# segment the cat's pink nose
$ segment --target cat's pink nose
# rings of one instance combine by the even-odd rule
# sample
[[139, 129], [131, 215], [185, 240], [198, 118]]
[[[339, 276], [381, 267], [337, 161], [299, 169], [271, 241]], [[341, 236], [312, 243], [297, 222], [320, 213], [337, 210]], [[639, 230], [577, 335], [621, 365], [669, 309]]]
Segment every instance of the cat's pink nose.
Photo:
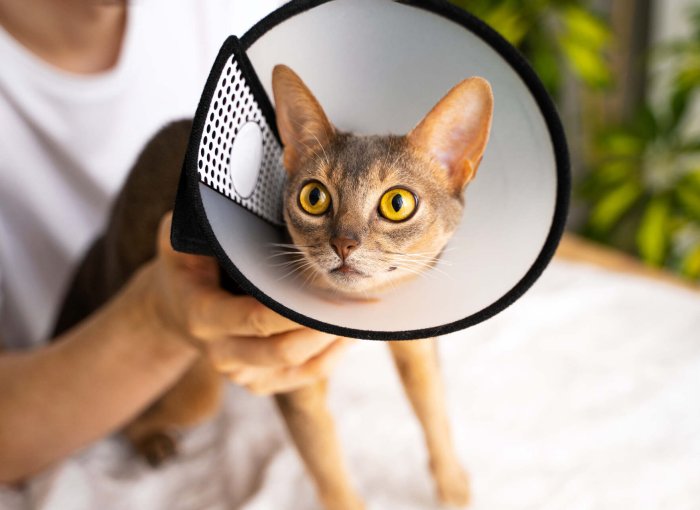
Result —
[[344, 263], [345, 261], [352, 251], [358, 247], [360, 243], [356, 240], [351, 238], [345, 237], [334, 237], [329, 240], [331, 246]]

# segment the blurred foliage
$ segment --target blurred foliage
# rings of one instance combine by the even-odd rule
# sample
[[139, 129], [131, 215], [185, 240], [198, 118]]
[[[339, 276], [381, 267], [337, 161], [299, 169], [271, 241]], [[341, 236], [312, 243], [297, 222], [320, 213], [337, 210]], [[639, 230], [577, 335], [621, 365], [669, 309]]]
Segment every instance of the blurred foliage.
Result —
[[588, 87], [596, 89], [605, 88], [611, 84], [612, 76], [606, 57], [611, 40], [610, 30], [605, 22], [586, 7], [587, 2], [582, 0], [451, 0], [457, 5], [473, 13], [485, 21], [525, 54], [547, 88], [554, 97], [559, 97], [564, 76], [563, 67], [567, 68]]
[[671, 120], [677, 123], [681, 121], [687, 109], [689, 102], [700, 88], [700, 5], [690, 9], [691, 33], [688, 37], [666, 45], [659, 50], [659, 58], [670, 59], [674, 68], [673, 72], [674, 76], [671, 86], [671, 112], [673, 116]]
[[[581, 194], [592, 206], [585, 233], [601, 241], [619, 245], [621, 241], [621, 230], [631, 225], [634, 230], [635, 247], [640, 256], [649, 264], [659, 266], [665, 265], [692, 278], [700, 278], [700, 138], [686, 137], [673, 127], [672, 117], [679, 113], [669, 106], [660, 112], [647, 106], [636, 123], [606, 131], [599, 136], [597, 147], [599, 152], [596, 164], [583, 181]], [[682, 119], [688, 112], [687, 108], [679, 115]]]
[[604, 242], [620, 245], [624, 229], [633, 232], [633, 247], [645, 262], [651, 265], [668, 267], [692, 279], [700, 279], [700, 133], [691, 133], [687, 123], [693, 114], [691, 101], [700, 92], [700, 7], [695, 7], [691, 14], [693, 29], [689, 37], [658, 49], [654, 55], [669, 69], [670, 82], [661, 101], [642, 105], [634, 121], [629, 124], [606, 129], [598, 134], [594, 157], [594, 165], [584, 180], [580, 193], [592, 206], [585, 233]]
[[[592, 133], [594, 142], [589, 158], [592, 163], [581, 183], [579, 197], [591, 207], [583, 233], [597, 240], [635, 252], [648, 264], [667, 267], [692, 279], [700, 279], [700, 135], [689, 134], [687, 127], [693, 98], [700, 97], [700, 5], [689, 13], [693, 28], [690, 36], [654, 50], [653, 54], [670, 70], [671, 81], [665, 97], [658, 103], [641, 105], [633, 121], [621, 126], [603, 127], [599, 133]], [[483, 19], [523, 52], [555, 99], [559, 98], [567, 71], [588, 91], [601, 91], [612, 84], [612, 70], [607, 57], [615, 44], [608, 22], [594, 13], [587, 0], [451, 0], [456, 4]]]

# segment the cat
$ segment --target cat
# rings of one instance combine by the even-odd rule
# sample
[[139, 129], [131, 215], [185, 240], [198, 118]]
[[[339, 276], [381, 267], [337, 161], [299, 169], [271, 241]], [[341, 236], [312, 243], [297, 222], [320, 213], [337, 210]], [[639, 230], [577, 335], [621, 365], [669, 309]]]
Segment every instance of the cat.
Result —
[[[308, 274], [312, 287], [352, 297], [395, 287], [434, 264], [462, 218], [465, 188], [477, 173], [489, 136], [493, 112], [493, 95], [487, 80], [472, 77], [458, 84], [405, 136], [358, 136], [335, 129], [312, 93], [291, 69], [280, 64], [274, 68], [272, 81], [279, 133], [284, 146], [283, 163], [288, 176], [284, 191], [284, 216], [293, 252]], [[105, 235], [96, 242], [79, 268], [57, 322], [56, 333], [60, 333], [94, 311], [115, 293], [139, 266], [154, 256], [156, 232], [160, 218], [172, 207], [191, 122], [183, 121], [168, 125], [149, 142], [136, 163], [115, 206]], [[438, 497], [442, 503], [463, 507], [469, 500], [469, 481], [457, 458], [451, 440], [434, 339], [388, 342], [406, 393], [423, 428]], [[327, 510], [358, 510], [365, 507], [349, 481], [326, 402], [326, 380], [274, 397], [289, 432]], [[150, 463], [157, 465], [175, 452], [176, 446], [170, 431], [199, 423], [216, 412], [223, 384], [221, 378], [203, 358], [163, 397], [125, 428], [125, 434]]]

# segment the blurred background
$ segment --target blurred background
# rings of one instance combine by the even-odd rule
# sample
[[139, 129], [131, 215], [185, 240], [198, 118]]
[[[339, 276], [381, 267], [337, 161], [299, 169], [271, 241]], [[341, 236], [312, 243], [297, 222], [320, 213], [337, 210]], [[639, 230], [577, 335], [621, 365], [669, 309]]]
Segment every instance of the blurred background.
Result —
[[450, 0], [455, 4], [483, 18], [526, 56], [557, 103], [568, 135], [574, 182], [569, 228], [589, 238], [633, 254], [649, 265], [663, 267], [696, 283], [700, 278], [700, 93], [700, 0]]

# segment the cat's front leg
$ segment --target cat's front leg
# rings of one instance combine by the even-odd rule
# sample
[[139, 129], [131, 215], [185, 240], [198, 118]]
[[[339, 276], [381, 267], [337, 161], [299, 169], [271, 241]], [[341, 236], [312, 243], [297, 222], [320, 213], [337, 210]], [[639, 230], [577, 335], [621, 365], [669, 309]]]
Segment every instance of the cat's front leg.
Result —
[[443, 385], [438, 363], [436, 339], [432, 338], [424, 340], [388, 342], [407, 395], [422, 426], [430, 458], [430, 468], [437, 487], [438, 496], [442, 503], [454, 506], [464, 506], [469, 503], [470, 495], [468, 478], [460, 464], [454, 448], [450, 432]]
[[275, 395], [275, 399], [285, 421], [289, 432], [304, 463], [316, 486], [318, 494], [326, 510], [364, 510], [364, 504], [351, 485], [342, 455], [333, 420], [326, 403], [327, 381], [323, 380], [291, 392]]
[[218, 412], [224, 387], [224, 381], [220, 373], [214, 368], [206, 357], [201, 356], [174, 386], [145, 411], [125, 427], [124, 433], [139, 454], [143, 456], [155, 468], [177, 453], [177, 433], [195, 426], [210, 418]]

